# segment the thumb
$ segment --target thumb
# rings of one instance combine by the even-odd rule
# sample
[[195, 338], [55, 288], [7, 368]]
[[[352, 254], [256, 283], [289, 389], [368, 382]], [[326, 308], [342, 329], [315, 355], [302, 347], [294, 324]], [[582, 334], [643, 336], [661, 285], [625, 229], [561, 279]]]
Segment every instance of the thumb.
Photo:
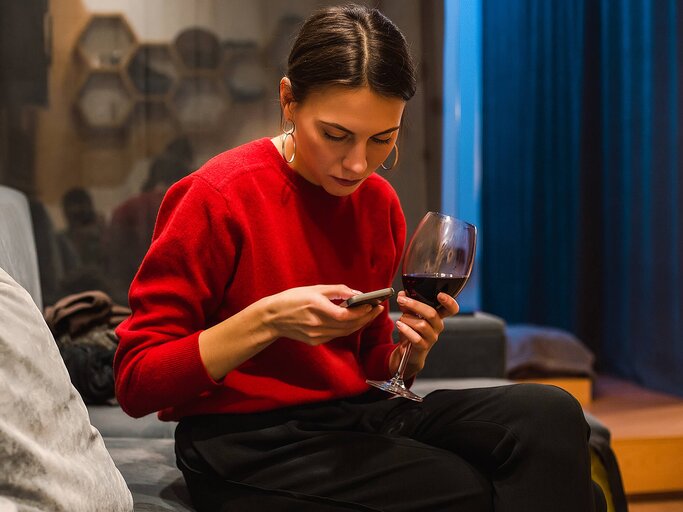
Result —
[[[399, 301], [399, 310], [403, 313], [405, 313], [409, 311], [406, 307], [401, 305]], [[405, 291], [402, 290], [398, 292], [397, 297], [405, 297], [407, 296], [405, 292]]]

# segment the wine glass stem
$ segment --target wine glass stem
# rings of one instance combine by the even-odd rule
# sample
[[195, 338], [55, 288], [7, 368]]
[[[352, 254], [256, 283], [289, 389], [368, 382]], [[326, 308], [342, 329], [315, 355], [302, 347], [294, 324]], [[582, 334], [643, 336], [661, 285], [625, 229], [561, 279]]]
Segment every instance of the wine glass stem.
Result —
[[399, 365], [398, 369], [394, 378], [403, 381], [405, 369], [406, 368], [411, 351], [412, 347], [412, 343], [408, 342], [406, 347], [403, 352]]

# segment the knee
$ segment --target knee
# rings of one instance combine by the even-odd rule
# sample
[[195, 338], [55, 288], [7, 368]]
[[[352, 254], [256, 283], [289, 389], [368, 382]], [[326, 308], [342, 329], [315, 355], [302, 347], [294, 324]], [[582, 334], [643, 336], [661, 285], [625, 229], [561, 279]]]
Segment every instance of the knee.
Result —
[[582, 437], [587, 439], [588, 429], [581, 405], [572, 395], [560, 388], [555, 386], [539, 384], [520, 384], [511, 386], [508, 395], [510, 405], [531, 422], [535, 422], [538, 430], [545, 434], [553, 431], [567, 435], [573, 432]]

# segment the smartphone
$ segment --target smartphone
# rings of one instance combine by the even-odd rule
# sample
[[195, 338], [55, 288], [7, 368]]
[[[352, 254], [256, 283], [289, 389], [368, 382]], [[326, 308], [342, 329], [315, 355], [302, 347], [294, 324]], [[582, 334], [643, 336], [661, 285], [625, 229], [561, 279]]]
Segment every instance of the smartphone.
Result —
[[370, 304], [375, 307], [393, 296], [395, 292], [393, 288], [386, 288], [357, 295], [350, 298], [341, 303], [340, 306], [345, 307], [354, 307], [366, 304]]

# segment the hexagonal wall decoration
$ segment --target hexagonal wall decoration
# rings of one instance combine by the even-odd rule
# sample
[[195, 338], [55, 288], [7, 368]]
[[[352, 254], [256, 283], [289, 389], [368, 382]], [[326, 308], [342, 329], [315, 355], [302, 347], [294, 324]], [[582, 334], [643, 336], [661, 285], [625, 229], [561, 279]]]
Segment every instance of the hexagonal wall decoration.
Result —
[[205, 29], [196, 27], [187, 29], [179, 33], [175, 39], [173, 45], [178, 56], [183, 66], [189, 70], [218, 70], [221, 63], [222, 57], [221, 45], [216, 35]]
[[217, 129], [223, 120], [229, 106], [229, 100], [225, 91], [217, 77], [198, 75], [183, 78], [173, 96], [171, 104], [183, 129], [187, 131], [211, 131]]
[[225, 43], [225, 55], [224, 68], [222, 73], [226, 86], [232, 97], [236, 102], [257, 100], [264, 96], [270, 78], [265, 69], [262, 52], [254, 42], [235, 43]]
[[143, 43], [133, 53], [125, 68], [125, 74], [131, 85], [132, 89], [136, 94], [152, 100], [158, 99], [162, 100], [168, 97], [173, 87], [177, 84], [179, 73], [179, 63], [170, 45], [163, 44]]
[[79, 37], [77, 45], [77, 51], [88, 65], [94, 68], [112, 69], [119, 66], [126, 58], [137, 42], [135, 36], [125, 17], [119, 14], [95, 15], [91, 17], [85, 28]]
[[124, 128], [129, 118], [133, 106], [133, 102], [118, 72], [101, 71], [89, 74], [79, 90], [76, 105], [77, 111], [86, 126], [94, 130], [119, 130]]

